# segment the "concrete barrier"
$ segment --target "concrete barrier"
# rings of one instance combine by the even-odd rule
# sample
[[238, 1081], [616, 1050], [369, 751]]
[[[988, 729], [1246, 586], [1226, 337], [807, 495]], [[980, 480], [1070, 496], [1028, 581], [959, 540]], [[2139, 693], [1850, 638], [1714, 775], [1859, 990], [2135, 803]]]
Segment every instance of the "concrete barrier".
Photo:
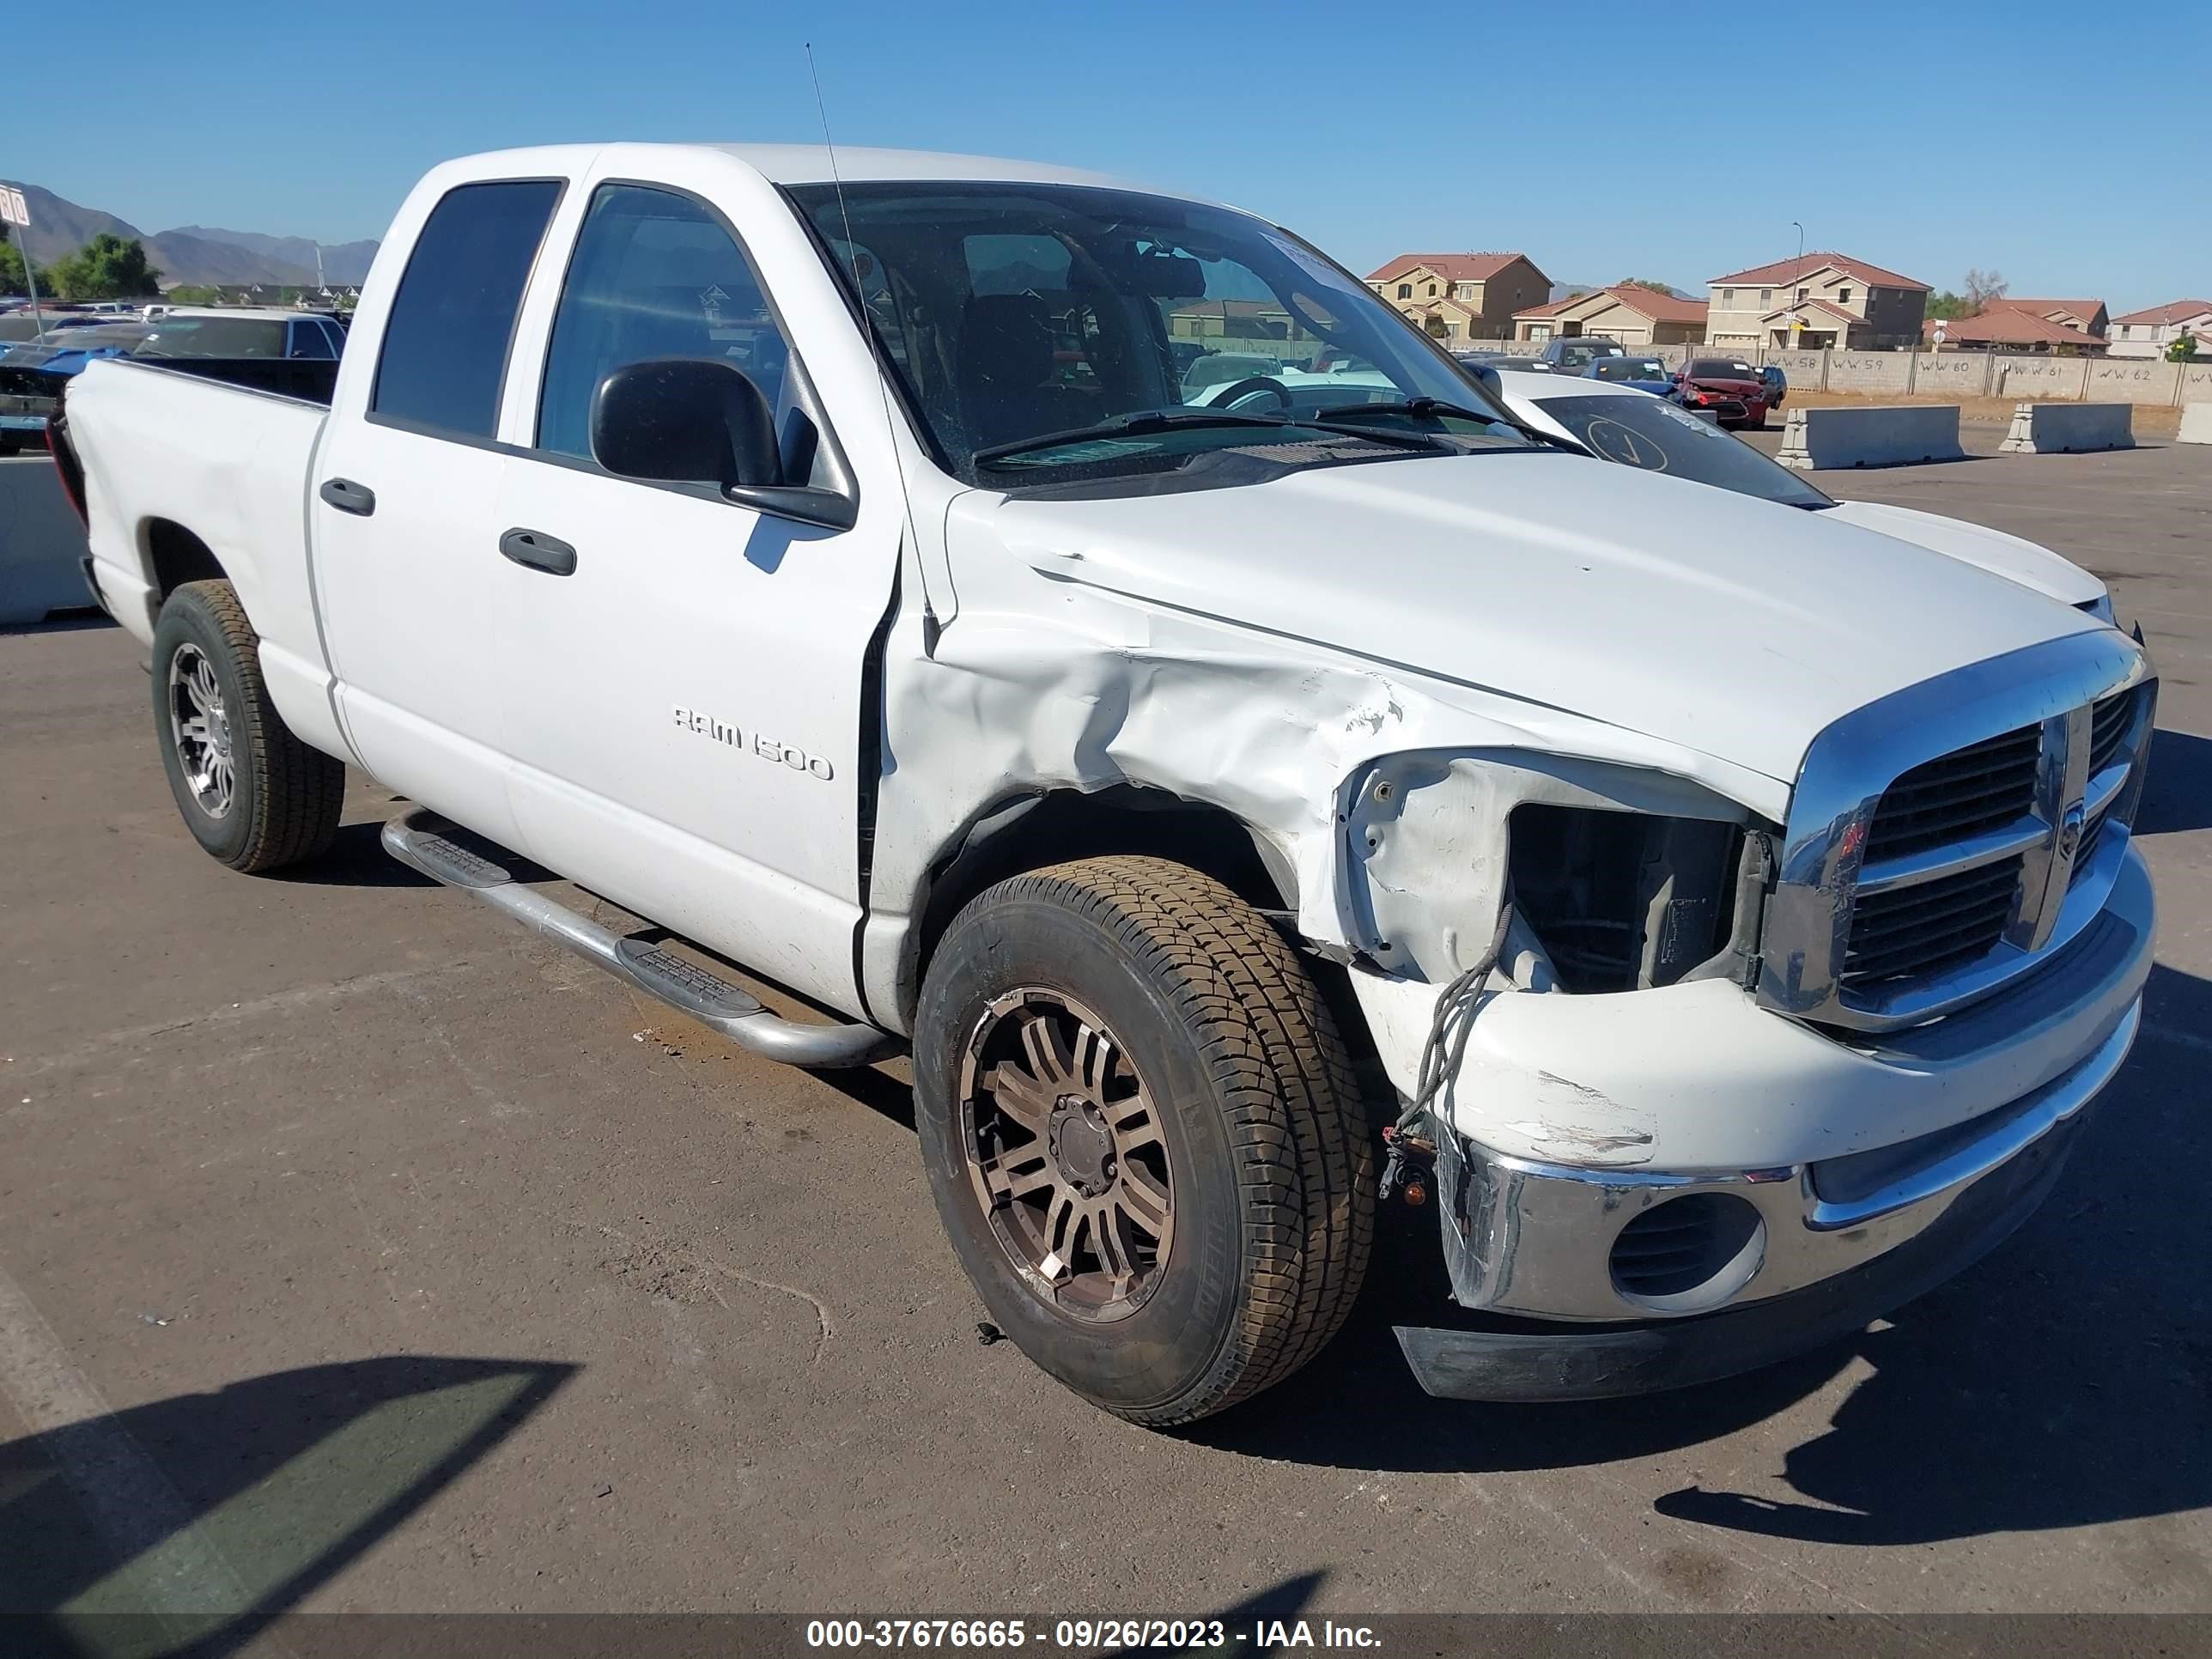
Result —
[[64, 494], [53, 465], [43, 452], [0, 460], [0, 624], [37, 623], [53, 611], [94, 604], [81, 564], [88, 551], [84, 529]]
[[2178, 441], [2184, 443], [2212, 445], [2212, 402], [2194, 402], [2184, 405]]
[[1784, 465], [1800, 470], [1820, 470], [1899, 465], [1965, 459], [1959, 432], [1960, 409], [1955, 404], [1863, 407], [1803, 407], [1790, 410], [1778, 460]]
[[2021, 453], [2081, 453], [2134, 447], [2131, 423], [2133, 404], [2120, 403], [2088, 404], [2022, 402], [2017, 404], [2009, 433], [2000, 447], [2002, 452]]

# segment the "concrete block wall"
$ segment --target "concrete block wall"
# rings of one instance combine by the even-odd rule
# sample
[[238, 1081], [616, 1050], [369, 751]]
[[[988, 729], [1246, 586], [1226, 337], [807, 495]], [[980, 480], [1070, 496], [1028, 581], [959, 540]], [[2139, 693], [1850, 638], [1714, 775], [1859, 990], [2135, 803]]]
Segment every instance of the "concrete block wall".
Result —
[[1830, 391], [1877, 393], [1902, 393], [1911, 389], [1911, 353], [1838, 350], [1828, 353], [1824, 388]]
[[2091, 360], [2085, 358], [2000, 354], [1987, 395], [1998, 398], [2078, 400], [2083, 396], [2087, 371]]
[[1985, 395], [1993, 362], [1992, 353], [1926, 352], [1916, 354], [1912, 370], [1913, 389], [1917, 395], [1977, 398]]
[[2083, 395], [2087, 401], [2169, 405], [2175, 402], [2181, 379], [2182, 365], [2154, 360], [2130, 359], [2087, 360]]
[[0, 625], [37, 623], [52, 611], [90, 605], [94, 602], [81, 568], [87, 549], [84, 529], [64, 493], [52, 463], [41, 453], [0, 461]]

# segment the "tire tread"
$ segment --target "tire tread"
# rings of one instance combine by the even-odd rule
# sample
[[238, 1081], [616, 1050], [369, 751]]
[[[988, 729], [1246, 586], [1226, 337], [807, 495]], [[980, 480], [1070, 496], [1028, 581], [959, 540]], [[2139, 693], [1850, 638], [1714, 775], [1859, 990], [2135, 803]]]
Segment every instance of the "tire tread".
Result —
[[183, 604], [198, 610], [222, 637], [243, 694], [234, 726], [234, 740], [244, 750], [240, 758], [253, 773], [252, 817], [243, 847], [222, 862], [245, 873], [262, 873], [318, 857], [332, 845], [342, 813], [345, 780], [343, 763], [305, 744], [285, 725], [269, 695], [258, 663], [258, 638], [228, 580], [204, 580], [179, 585], [165, 602], [164, 610]]
[[1374, 1156], [1351, 1059], [1320, 989], [1279, 930], [1220, 881], [1169, 859], [1107, 855], [1012, 877], [975, 903], [1053, 902], [1088, 916], [1167, 989], [1183, 1012], [1221, 1091], [1245, 1205], [1243, 1232], [1249, 1288], [1240, 1321], [1204, 1379], [1184, 1396], [1151, 1410], [1121, 1410], [1119, 1414], [1151, 1427], [1182, 1425], [1235, 1405], [1285, 1378], [1316, 1356], [1346, 1322], [1363, 1285], [1374, 1237]]

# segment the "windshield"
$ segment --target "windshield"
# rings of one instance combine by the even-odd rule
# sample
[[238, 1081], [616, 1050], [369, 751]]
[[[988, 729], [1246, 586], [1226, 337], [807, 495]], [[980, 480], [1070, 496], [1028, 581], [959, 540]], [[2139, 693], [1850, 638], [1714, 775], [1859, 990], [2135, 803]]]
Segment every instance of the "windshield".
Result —
[[[856, 184], [794, 187], [788, 192], [825, 242], [839, 278], [858, 283], [860, 304], [908, 398], [950, 469], [967, 481], [1001, 489], [1198, 468], [1207, 456], [1261, 450], [1270, 467], [1332, 465], [1529, 446], [1479, 385], [1374, 294], [1300, 241], [1243, 213], [1171, 198], [1090, 186], [965, 181]], [[1425, 398], [1470, 412], [1389, 411], [1388, 405]], [[1386, 405], [1343, 427], [1322, 413], [1353, 405]]]
[[1668, 372], [1659, 359], [1623, 356], [1597, 359], [1590, 367], [1590, 374], [1595, 378], [1610, 381], [1662, 380], [1668, 379]]
[[1757, 381], [1760, 377], [1757, 370], [1744, 362], [1728, 360], [1698, 360], [1689, 364], [1688, 374], [1692, 378], [1730, 380]]
[[1540, 398], [1538, 407], [1600, 458], [1615, 463], [1661, 472], [1786, 505], [1817, 509], [1835, 505], [1832, 498], [1739, 439], [1658, 398], [1614, 393]]
[[1620, 355], [1622, 348], [1612, 343], [1569, 343], [1560, 345], [1558, 356], [1562, 363], [1578, 368], [1585, 366], [1601, 356]]
[[272, 318], [182, 318], [171, 316], [158, 320], [135, 356], [149, 358], [206, 357], [210, 358], [281, 358], [284, 356], [286, 319]]

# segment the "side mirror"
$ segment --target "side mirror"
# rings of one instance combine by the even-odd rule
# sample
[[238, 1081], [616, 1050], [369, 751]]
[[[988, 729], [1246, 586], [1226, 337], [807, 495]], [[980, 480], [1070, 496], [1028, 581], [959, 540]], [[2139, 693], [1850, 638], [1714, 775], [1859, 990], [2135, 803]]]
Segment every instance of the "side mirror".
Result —
[[649, 481], [703, 483], [722, 487], [781, 485], [781, 465], [772, 409], [757, 386], [736, 366], [711, 359], [661, 358], [627, 364], [609, 374], [594, 393], [589, 422], [592, 455], [600, 465], [618, 476]]

